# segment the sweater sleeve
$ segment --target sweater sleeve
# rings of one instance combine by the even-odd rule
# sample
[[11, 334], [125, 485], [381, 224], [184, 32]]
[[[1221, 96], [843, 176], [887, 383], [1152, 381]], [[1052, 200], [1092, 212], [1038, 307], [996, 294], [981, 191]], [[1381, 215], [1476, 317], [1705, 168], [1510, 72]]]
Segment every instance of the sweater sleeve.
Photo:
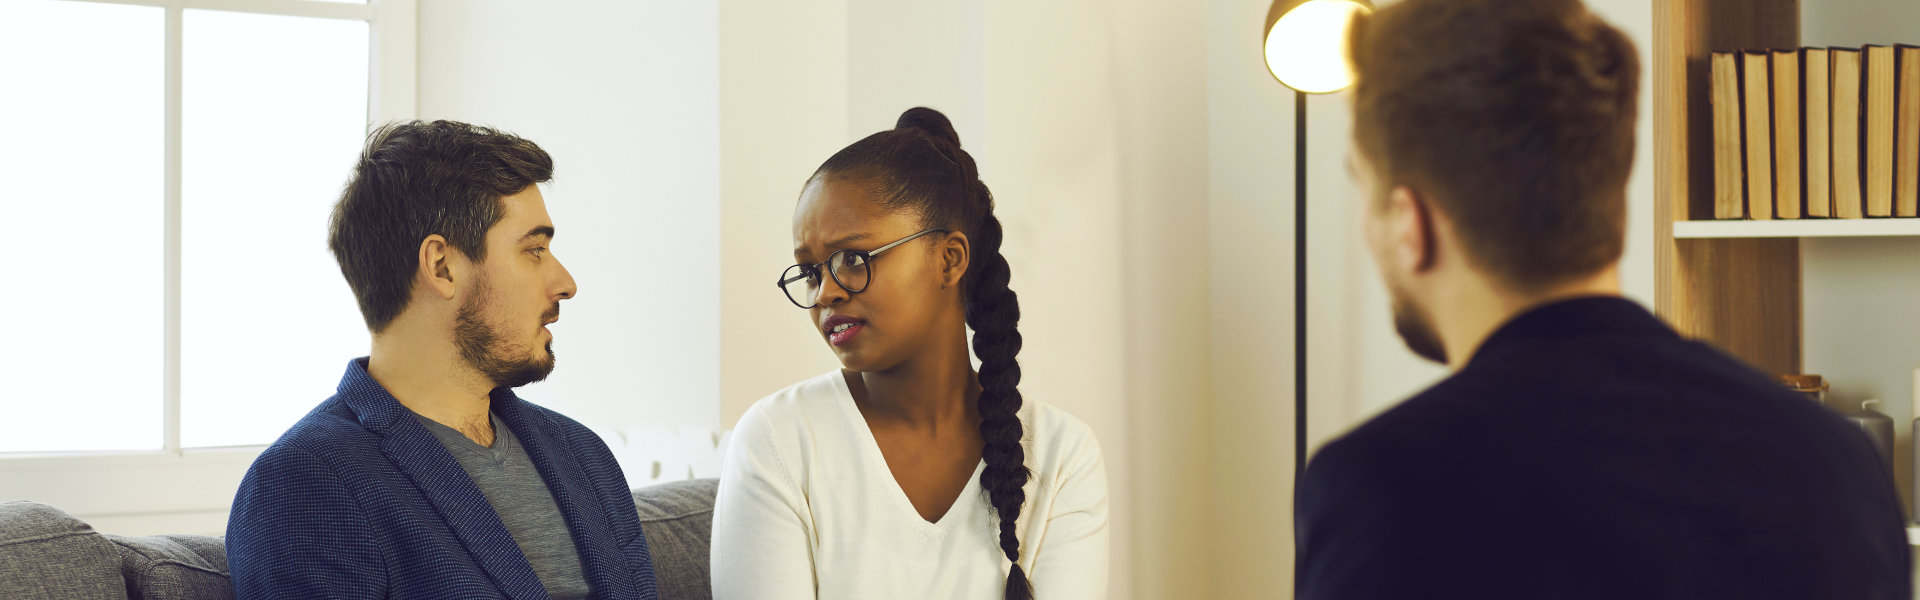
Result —
[[1109, 561], [1108, 488], [1103, 459], [1096, 439], [1084, 426], [1074, 422], [1082, 431], [1078, 441], [1062, 462], [1057, 495], [1051, 513], [1047, 515], [1043, 539], [1033, 550], [1034, 555], [1029, 574], [1036, 597], [1050, 600], [1103, 599], [1107, 597]]
[[258, 457], [243, 480], [233, 505], [225, 542], [236, 598], [378, 598], [386, 596], [386, 567], [370, 524], [344, 484], [321, 458], [297, 448], [273, 447]]
[[817, 588], [809, 539], [811, 522], [806, 500], [796, 477], [775, 442], [768, 418], [756, 407], [747, 411], [736, 426], [727, 450], [715, 506], [710, 574], [716, 600], [779, 600], [815, 598]]

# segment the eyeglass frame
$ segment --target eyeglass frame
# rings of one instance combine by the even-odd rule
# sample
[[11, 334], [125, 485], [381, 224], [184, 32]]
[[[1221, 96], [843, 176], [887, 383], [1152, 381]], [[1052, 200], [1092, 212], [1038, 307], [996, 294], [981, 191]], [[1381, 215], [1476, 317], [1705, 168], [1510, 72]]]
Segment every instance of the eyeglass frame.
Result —
[[790, 302], [802, 309], [810, 309], [819, 305], [817, 291], [812, 305], [802, 305], [786, 291], [786, 285], [801, 279], [786, 279], [786, 273], [797, 267], [803, 268], [801, 277], [805, 277], [809, 270], [824, 270], [833, 281], [850, 295], [864, 292], [873, 283], [873, 275], [869, 273], [867, 282], [859, 290], [855, 290], [841, 281], [833, 270], [824, 266], [832, 263], [841, 253], [850, 253], [858, 255], [864, 255], [863, 264], [869, 264], [887, 251], [918, 238], [934, 233], [948, 234], [953, 231], [942, 228], [929, 228], [869, 251], [846, 248], [840, 249], [829, 255], [826, 261], [809, 264], [802, 263], [792, 265], [782, 271], [782, 276], [776, 280], [776, 286]]

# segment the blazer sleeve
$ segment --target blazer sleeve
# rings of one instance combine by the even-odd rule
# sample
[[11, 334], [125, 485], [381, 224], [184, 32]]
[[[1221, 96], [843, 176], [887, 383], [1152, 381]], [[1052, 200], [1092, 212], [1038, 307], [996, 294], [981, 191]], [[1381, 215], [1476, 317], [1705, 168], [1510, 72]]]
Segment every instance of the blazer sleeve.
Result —
[[816, 596], [812, 551], [809, 541], [810, 513], [797, 479], [777, 447], [767, 419], [756, 407], [743, 415], [729, 443], [717, 494], [713, 530], [711, 576], [715, 600], [813, 600]]
[[236, 598], [379, 598], [387, 596], [387, 571], [371, 525], [343, 482], [322, 459], [302, 449], [274, 446], [257, 459], [240, 485], [227, 528], [226, 547]]
[[1059, 475], [1059, 489], [1050, 514], [1043, 516], [1046, 520], [1042, 542], [1031, 550], [1034, 554], [1028, 574], [1036, 597], [1052, 600], [1103, 599], [1107, 597], [1109, 566], [1109, 493], [1104, 461], [1097, 442], [1089, 429], [1080, 439]]

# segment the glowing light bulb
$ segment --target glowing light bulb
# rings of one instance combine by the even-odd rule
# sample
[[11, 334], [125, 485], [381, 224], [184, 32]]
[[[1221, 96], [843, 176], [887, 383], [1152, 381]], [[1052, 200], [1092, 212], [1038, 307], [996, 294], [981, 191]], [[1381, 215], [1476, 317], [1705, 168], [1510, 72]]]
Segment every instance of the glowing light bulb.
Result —
[[1355, 77], [1346, 59], [1346, 48], [1349, 24], [1355, 16], [1369, 12], [1367, 7], [1350, 0], [1309, 0], [1283, 15], [1268, 33], [1265, 43], [1266, 64], [1274, 76], [1287, 86], [1307, 93], [1322, 93], [1338, 91], [1354, 84]]

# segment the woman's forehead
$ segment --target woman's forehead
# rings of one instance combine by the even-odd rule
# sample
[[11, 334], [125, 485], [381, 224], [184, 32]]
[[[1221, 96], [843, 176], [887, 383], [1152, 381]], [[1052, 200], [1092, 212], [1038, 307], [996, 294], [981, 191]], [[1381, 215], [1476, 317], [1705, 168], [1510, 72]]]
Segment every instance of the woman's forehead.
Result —
[[907, 235], [913, 231], [898, 234], [898, 230], [910, 230], [917, 226], [917, 221], [910, 211], [889, 210], [873, 188], [858, 181], [823, 176], [809, 184], [803, 192], [795, 211], [793, 227], [796, 255], [813, 250], [830, 251], [863, 241], [887, 241], [879, 238], [889, 235]]

